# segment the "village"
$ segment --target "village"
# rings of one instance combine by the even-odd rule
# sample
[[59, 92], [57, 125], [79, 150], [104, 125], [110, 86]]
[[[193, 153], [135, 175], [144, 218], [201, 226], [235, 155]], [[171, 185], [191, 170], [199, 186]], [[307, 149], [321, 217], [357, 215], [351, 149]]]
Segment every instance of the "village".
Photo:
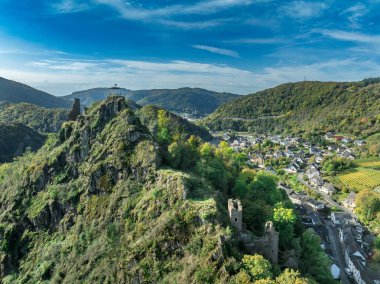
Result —
[[[327, 133], [312, 142], [296, 137], [283, 137], [279, 135], [253, 135], [244, 133], [231, 135], [227, 133], [212, 133], [215, 138], [214, 144], [225, 140], [236, 152], [246, 153], [247, 166], [279, 176], [278, 187], [284, 190], [293, 204], [305, 228], [311, 228], [321, 237], [321, 246], [332, 261], [331, 272], [335, 279], [339, 279], [344, 283], [380, 283], [380, 272], [369, 269], [367, 265], [372, 256], [370, 245], [374, 239], [374, 235], [362, 224], [354, 214], [356, 193], [352, 190], [341, 200], [336, 200], [337, 190], [328, 180], [322, 168], [322, 161], [327, 157], [339, 157], [354, 161], [357, 147], [365, 145], [365, 140], [355, 140], [332, 133]], [[295, 183], [301, 186], [294, 187]]]

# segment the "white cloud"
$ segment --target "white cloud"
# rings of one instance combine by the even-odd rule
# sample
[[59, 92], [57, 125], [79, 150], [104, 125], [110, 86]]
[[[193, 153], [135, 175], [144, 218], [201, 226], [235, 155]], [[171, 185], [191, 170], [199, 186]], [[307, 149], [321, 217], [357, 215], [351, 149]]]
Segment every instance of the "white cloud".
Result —
[[218, 54], [233, 57], [238, 58], [239, 56], [239, 54], [235, 51], [226, 49], [218, 48], [210, 46], [200, 45], [193, 45], [193, 47], [197, 49], [209, 51], [209, 52]]
[[312, 18], [319, 17], [322, 13], [324, 10], [328, 8], [328, 6], [326, 3], [317, 1], [310, 2], [302, 1], [293, 1], [281, 7], [280, 6], [279, 12], [284, 14], [290, 17], [302, 20]]
[[380, 44], [380, 36], [378, 35], [373, 35], [365, 34], [357, 32], [350, 32], [339, 30], [316, 30], [316, 32], [318, 32], [328, 37], [339, 40], [353, 42], [371, 44]]

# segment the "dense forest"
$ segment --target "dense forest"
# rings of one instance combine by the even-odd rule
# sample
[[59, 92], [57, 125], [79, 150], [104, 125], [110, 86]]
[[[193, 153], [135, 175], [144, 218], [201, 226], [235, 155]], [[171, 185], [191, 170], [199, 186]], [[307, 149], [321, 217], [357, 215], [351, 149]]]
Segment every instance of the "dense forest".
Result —
[[12, 161], [15, 157], [22, 155], [27, 149], [33, 151], [37, 150], [44, 144], [46, 137], [42, 135], [36, 131], [24, 125], [17, 123], [4, 123], [0, 122], [0, 163]]
[[205, 124], [211, 129], [219, 130], [228, 129], [264, 132], [298, 132], [314, 130], [326, 132], [331, 131], [355, 135], [359, 137], [367, 137], [380, 131], [380, 79], [369, 79], [358, 82], [349, 82], [345, 83], [333, 82], [307, 82], [289, 83], [242, 97], [219, 107], [216, 111], [205, 120]]
[[[86, 116], [64, 123], [58, 134], [50, 134], [44, 146], [36, 153], [29, 152], [12, 163], [0, 165], [0, 234], [0, 270], [2, 283], [148, 283], [152, 282], [171, 283], [309, 283], [333, 283], [328, 268], [330, 262], [321, 248], [319, 236], [301, 226], [293, 207], [282, 190], [277, 188], [275, 176], [245, 169], [245, 156], [235, 152], [224, 143], [216, 147], [202, 140], [208, 138], [207, 132], [162, 109], [149, 106], [136, 111], [121, 97], [111, 97], [104, 101], [96, 104], [86, 111]], [[227, 209], [227, 199], [233, 197], [244, 201], [244, 221], [254, 236], [260, 236], [265, 221], [272, 220], [281, 237], [279, 264], [272, 264], [259, 254], [247, 254], [238, 239], [236, 230], [230, 224]], [[290, 252], [297, 257], [299, 263], [287, 268], [285, 263]]]
[[29, 127], [41, 133], [45, 133], [58, 132], [60, 129], [63, 122], [67, 120], [69, 110], [65, 109], [51, 108], [46, 108], [40, 107], [36, 105], [27, 103], [17, 103], [17, 104], [5, 102], [0, 104], [0, 122], [7, 123], [11, 123], [15, 122], [20, 123]]

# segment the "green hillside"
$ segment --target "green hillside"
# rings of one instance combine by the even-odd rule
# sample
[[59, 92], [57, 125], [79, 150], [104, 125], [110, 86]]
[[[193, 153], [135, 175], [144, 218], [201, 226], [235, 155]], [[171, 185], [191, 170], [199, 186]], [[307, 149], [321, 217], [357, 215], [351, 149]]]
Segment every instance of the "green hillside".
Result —
[[[133, 91], [121, 88], [117, 91], [119, 94], [124, 96], [133, 100], [138, 104], [143, 105], [153, 104], [174, 112], [181, 113], [194, 113], [198, 115], [203, 116], [212, 112], [219, 106], [224, 103], [237, 98], [238, 95], [227, 93], [220, 93], [198, 88], [163, 89], [145, 90], [141, 90]], [[110, 92], [109, 88], [97, 88], [88, 90], [79, 91], [63, 98], [70, 100], [76, 98], [80, 98], [82, 103], [87, 106], [97, 101], [102, 100], [109, 96]]]
[[[304, 231], [295, 225], [295, 215], [286, 194], [277, 188], [274, 176], [241, 170], [244, 160], [224, 143], [217, 149], [192, 134], [199, 134], [199, 128], [181, 124], [180, 118], [156, 107], [147, 107], [135, 112], [122, 97], [110, 97], [86, 110], [86, 116], [65, 123], [58, 134], [51, 134], [43, 147], [35, 154], [29, 153], [12, 163], [0, 166], [0, 277], [3, 283], [247, 283], [262, 280], [266, 283], [317, 283], [333, 283], [328, 271], [329, 261], [320, 247], [320, 240], [310, 231]], [[245, 251], [238, 240], [236, 230], [231, 227], [226, 207], [229, 197], [240, 198], [246, 211], [244, 218], [248, 228], [260, 234], [265, 221], [272, 220], [279, 231], [281, 251], [291, 250], [299, 259], [301, 273], [311, 279], [303, 278], [298, 271], [279, 269], [280, 265], [272, 265], [260, 255], [244, 255]], [[287, 259], [280, 259], [282, 265]]]
[[40, 148], [43, 144], [45, 140], [45, 136], [42, 135], [30, 128], [21, 124], [17, 123], [4, 123], [0, 122], [0, 163], [12, 161], [12, 159], [23, 154], [27, 148], [34, 151]]
[[326, 131], [333, 130], [340, 133], [352, 134], [365, 137], [369, 136], [380, 131], [380, 79], [369, 79], [364, 81], [343, 83], [335, 82], [308, 82], [288, 83], [243, 97], [221, 106], [204, 121], [212, 129], [224, 129], [247, 130], [263, 132], [268, 131], [275, 131], [279, 132], [286, 131], [295, 132], [299, 131], [318, 130]]
[[10, 123], [15, 122], [23, 124], [30, 127], [35, 130], [41, 133], [45, 133], [58, 132], [61, 127], [62, 123], [67, 120], [69, 110], [64, 109], [50, 108], [50, 109], [37, 106], [37, 105], [26, 103], [17, 103], [17, 104], [5, 102], [0, 104], [0, 122], [6, 123]]
[[63, 99], [49, 94], [45, 92], [37, 90], [29, 86], [13, 81], [5, 79], [0, 77], [0, 101], [15, 103], [19, 103], [21, 102], [34, 104], [42, 107], [51, 108], [68, 108], [71, 106], [70, 103]]

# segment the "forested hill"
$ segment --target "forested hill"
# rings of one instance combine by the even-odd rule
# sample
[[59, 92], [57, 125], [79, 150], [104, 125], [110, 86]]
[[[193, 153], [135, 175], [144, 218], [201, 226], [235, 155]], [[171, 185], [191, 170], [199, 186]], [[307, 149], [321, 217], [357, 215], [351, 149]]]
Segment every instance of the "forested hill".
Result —
[[5, 123], [0, 122], [0, 164], [6, 162], [10, 162], [14, 158], [21, 155], [28, 149], [34, 151], [38, 149], [42, 146], [45, 141], [46, 137], [26, 126], [18, 123]]
[[16, 103], [2, 102], [0, 105], [0, 122], [5, 123], [11, 123], [15, 122], [23, 124], [32, 128], [37, 131], [41, 133], [45, 133], [58, 132], [61, 127], [62, 123], [68, 119], [69, 109], [49, 108], [44, 108], [33, 104], [25, 103]]
[[369, 79], [358, 82], [322, 82], [310, 81], [285, 84], [246, 96], [220, 106], [215, 112], [206, 119], [205, 123], [212, 129], [228, 129], [260, 131], [293, 131], [317, 129], [324, 131], [332, 130], [343, 133], [349, 133], [360, 136], [367, 136], [380, 131], [380, 79]]
[[0, 101], [16, 103], [22, 102], [34, 104], [42, 107], [53, 108], [68, 108], [71, 106], [70, 103], [63, 99], [49, 94], [45, 92], [38, 90], [26, 85], [0, 77]]
[[[133, 100], [138, 104], [143, 105], [153, 104], [178, 113], [192, 113], [203, 116], [212, 112], [219, 106], [224, 103], [237, 98], [238, 95], [227, 93], [221, 93], [198, 88], [161, 89], [145, 90], [138, 90], [134, 91], [122, 88], [116, 91], [117, 93]], [[111, 94], [109, 88], [96, 88], [77, 92], [63, 98], [70, 100], [76, 98], [80, 98], [82, 103], [87, 106], [96, 101], [102, 100]]]

